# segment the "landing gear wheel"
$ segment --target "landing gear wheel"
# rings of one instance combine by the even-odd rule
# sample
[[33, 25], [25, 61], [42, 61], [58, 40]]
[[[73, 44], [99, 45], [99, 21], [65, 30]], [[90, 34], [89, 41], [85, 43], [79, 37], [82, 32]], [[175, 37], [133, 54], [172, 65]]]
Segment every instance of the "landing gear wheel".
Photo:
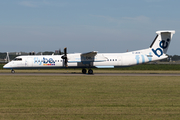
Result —
[[14, 70], [10, 70], [12, 71], [10, 72], [14, 74], [16, 72]]
[[82, 69], [82, 73], [85, 74], [86, 74], [87, 70], [86, 69]]
[[88, 74], [93, 74], [93, 70], [91, 69], [89, 69], [88, 72]]

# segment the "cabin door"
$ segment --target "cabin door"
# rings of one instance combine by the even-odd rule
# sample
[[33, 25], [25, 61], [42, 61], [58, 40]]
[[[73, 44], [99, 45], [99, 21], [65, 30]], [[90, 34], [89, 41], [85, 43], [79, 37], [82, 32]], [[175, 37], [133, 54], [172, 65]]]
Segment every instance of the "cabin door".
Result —
[[32, 67], [32, 62], [33, 62], [32, 58], [26, 58], [25, 62], [25, 66], [28, 67]]
[[118, 56], [118, 65], [122, 65], [122, 57], [120, 56]]

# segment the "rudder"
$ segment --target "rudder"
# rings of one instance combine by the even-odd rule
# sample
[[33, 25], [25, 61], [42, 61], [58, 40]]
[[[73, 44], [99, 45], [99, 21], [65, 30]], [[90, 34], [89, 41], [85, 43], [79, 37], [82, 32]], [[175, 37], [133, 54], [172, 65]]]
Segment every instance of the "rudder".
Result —
[[157, 35], [150, 47], [155, 55], [159, 57], [163, 55], [164, 54], [166, 54], [172, 38], [173, 34], [175, 34], [175, 31], [173, 30], [169, 31], [171, 30], [166, 30], [168, 31], [159, 31], [155, 32], [157, 33]]

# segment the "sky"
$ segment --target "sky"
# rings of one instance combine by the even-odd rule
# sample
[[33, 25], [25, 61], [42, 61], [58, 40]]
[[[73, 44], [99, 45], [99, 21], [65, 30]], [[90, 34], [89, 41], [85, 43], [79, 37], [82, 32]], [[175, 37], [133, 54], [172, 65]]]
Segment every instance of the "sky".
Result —
[[60, 49], [63, 51], [63, 47], [67, 47], [69, 53], [83, 53], [93, 51], [97, 51], [100, 53], [118, 53], [149, 48], [155, 37], [158, 30], [175, 30], [176, 32], [173, 37], [167, 53], [170, 55], [180, 55], [180, 17], [179, 13], [180, 9], [180, 0], [0, 0], [0, 52], [29, 52], [34, 51], [36, 52], [53, 51]]

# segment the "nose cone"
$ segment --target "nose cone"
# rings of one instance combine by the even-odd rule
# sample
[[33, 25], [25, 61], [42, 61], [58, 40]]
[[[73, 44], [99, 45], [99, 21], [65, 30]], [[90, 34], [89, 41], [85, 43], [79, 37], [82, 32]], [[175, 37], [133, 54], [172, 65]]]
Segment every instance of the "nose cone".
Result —
[[3, 67], [5, 70], [7, 68], [7, 64], [6, 63]]
[[8, 63], [4, 65], [3, 68], [6, 69], [10, 69], [10, 64]]

